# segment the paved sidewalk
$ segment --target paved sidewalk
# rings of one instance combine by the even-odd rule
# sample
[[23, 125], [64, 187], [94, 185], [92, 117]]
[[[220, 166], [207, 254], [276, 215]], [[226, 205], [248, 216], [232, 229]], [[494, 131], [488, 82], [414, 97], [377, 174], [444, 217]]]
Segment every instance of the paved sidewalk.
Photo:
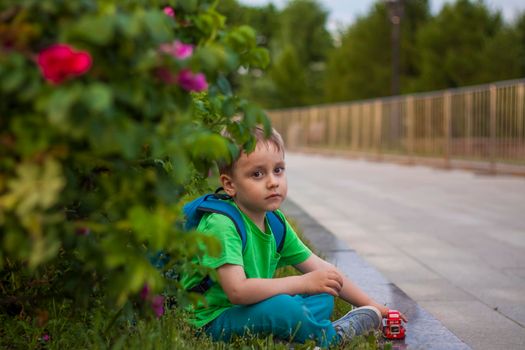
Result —
[[470, 350], [471, 348], [459, 339], [447, 329], [440, 322], [427, 312], [395, 285], [390, 282], [374, 268], [361, 259], [356, 252], [322, 226], [288, 198], [282, 207], [288, 218], [293, 218], [299, 226], [303, 234], [323, 257], [334, 264], [365, 292], [376, 300], [403, 311], [410, 320], [406, 325], [406, 339], [392, 341], [392, 350]]
[[286, 154], [289, 183], [289, 197], [305, 211], [378, 270], [410, 297], [439, 320], [460, 339], [474, 349], [525, 349], [525, 182], [524, 178], [478, 176], [464, 171], [447, 171], [415, 166], [408, 166], [294, 154]]

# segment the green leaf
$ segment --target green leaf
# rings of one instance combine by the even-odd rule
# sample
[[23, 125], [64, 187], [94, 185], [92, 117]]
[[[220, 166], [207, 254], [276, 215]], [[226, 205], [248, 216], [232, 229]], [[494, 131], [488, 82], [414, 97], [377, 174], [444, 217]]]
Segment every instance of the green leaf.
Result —
[[222, 75], [220, 75], [217, 80], [217, 85], [222, 93], [227, 96], [231, 96], [232, 95], [232, 91], [231, 86], [227, 78]]
[[196, 11], [197, 10], [198, 2], [197, 0], [186, 0], [184, 1], [178, 1], [176, 2], [177, 6], [177, 8], [182, 10], [184, 12], [188, 13], [192, 13]]
[[225, 42], [236, 51], [240, 53], [244, 52], [256, 46], [256, 37], [255, 32], [252, 27], [245, 26], [241, 26], [231, 30], [225, 37]]
[[256, 107], [254, 105], [248, 104], [244, 109], [244, 119], [243, 119], [249, 128], [253, 127], [256, 124], [258, 120], [260, 110]]
[[67, 122], [71, 108], [77, 102], [81, 96], [81, 88], [77, 85], [64, 88], [62, 87], [54, 91], [51, 95], [46, 107], [46, 109], [50, 123], [62, 129], [66, 129], [70, 126]]
[[227, 140], [223, 137], [219, 135], [215, 134], [201, 134], [193, 143], [191, 147], [192, 153], [195, 158], [202, 158], [211, 160], [222, 159], [229, 159], [230, 153]]
[[116, 268], [125, 264], [129, 261], [129, 253], [122, 241], [120, 241], [124, 238], [116, 233], [107, 236], [101, 241], [101, 245], [104, 251], [103, 257], [105, 265], [110, 269]]
[[56, 255], [61, 245], [57, 239], [49, 238], [38, 237], [33, 239], [31, 253], [29, 257], [29, 268], [33, 269], [42, 263], [48, 260]]
[[251, 27], [246, 25], [241, 26], [237, 28], [237, 33], [238, 33], [242, 36], [244, 44], [247, 48], [251, 48], [255, 47], [256, 43], [256, 34], [255, 30]]
[[20, 88], [24, 82], [27, 72], [27, 67], [25, 67], [25, 58], [20, 54], [15, 52], [0, 58], [0, 87], [2, 91], [9, 93], [13, 92]]
[[17, 176], [7, 183], [8, 192], [0, 198], [0, 205], [9, 209], [14, 209], [19, 217], [22, 218], [28, 215], [36, 209], [44, 210], [49, 208], [57, 202], [60, 192], [65, 184], [60, 164], [52, 158], [47, 158], [43, 165], [38, 165], [34, 163], [21, 163], [17, 168]]
[[115, 22], [119, 31], [123, 33], [125, 37], [132, 39], [137, 37], [141, 34], [142, 28], [142, 22], [138, 15], [134, 15], [130, 16], [122, 14], [118, 14], [116, 17]]
[[227, 98], [222, 105], [222, 111], [223, 115], [227, 118], [230, 118], [235, 115], [235, 114], [237, 110], [237, 105], [235, 100], [232, 96], [231, 98]]
[[9, 231], [5, 232], [5, 236], [3, 238], [3, 242], [2, 248], [9, 254], [15, 255], [21, 259], [21, 260], [25, 260], [29, 257], [30, 253], [30, 243], [28, 239], [24, 235], [24, 233], [18, 230]]
[[136, 261], [129, 266], [130, 273], [130, 277], [128, 287], [129, 291], [138, 291], [143, 286], [146, 279], [148, 270], [145, 264], [148, 262], [144, 259], [143, 261], [140, 260]]
[[263, 69], [267, 67], [268, 66], [270, 62], [270, 58], [268, 50], [263, 48], [255, 48], [250, 51], [248, 61], [249, 65], [253, 67], [263, 68]]
[[24, 80], [25, 75], [23, 70], [15, 69], [10, 72], [2, 77], [1, 82], [1, 86], [3, 91], [8, 92], [12, 92], [20, 88]]
[[88, 87], [83, 94], [83, 98], [84, 102], [92, 111], [100, 113], [108, 109], [112, 106], [113, 98], [113, 94], [111, 89], [105, 84], [99, 83], [95, 83], [88, 86]]
[[88, 135], [91, 145], [96, 152], [101, 155], [118, 154], [122, 156], [126, 159], [132, 159], [136, 157], [141, 148], [144, 136], [145, 136], [145, 131], [135, 124], [133, 121], [124, 119], [121, 116], [117, 122], [113, 123], [109, 121], [93, 120], [90, 125], [91, 131]]
[[173, 174], [174, 180], [178, 183], [184, 183], [187, 181], [190, 174], [191, 162], [190, 164], [189, 160], [180, 147], [175, 148], [168, 152], [170, 157], [173, 168]]
[[194, 62], [198, 62], [199, 67], [203, 70], [212, 72], [217, 70], [222, 67], [225, 60], [225, 52], [221, 48], [214, 46], [207, 46], [198, 49], [195, 53], [193, 58]]
[[144, 19], [144, 24], [150, 35], [155, 42], [159, 43], [171, 41], [173, 38], [172, 32], [167, 24], [167, 16], [163, 12], [159, 11], [150, 11], [145, 14]]
[[98, 45], [106, 45], [114, 38], [114, 16], [100, 16], [90, 15], [88, 16], [82, 16], [79, 21], [72, 25], [69, 35], [70, 36], [76, 39], [80, 39]]
[[149, 210], [140, 206], [133, 206], [128, 212], [127, 216], [133, 231], [139, 241], [148, 242], [151, 249], [156, 250], [160, 250], [165, 246], [168, 235], [171, 229], [174, 218], [172, 213], [164, 207], [158, 207], [153, 210]]

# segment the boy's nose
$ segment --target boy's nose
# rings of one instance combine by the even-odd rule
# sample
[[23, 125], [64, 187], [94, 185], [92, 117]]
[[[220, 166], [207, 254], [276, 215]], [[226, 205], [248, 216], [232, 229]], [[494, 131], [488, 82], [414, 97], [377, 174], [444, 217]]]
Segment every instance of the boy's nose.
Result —
[[272, 175], [269, 176], [268, 181], [268, 187], [272, 188], [277, 187], [279, 186], [279, 182], [277, 178], [277, 177], [272, 174]]

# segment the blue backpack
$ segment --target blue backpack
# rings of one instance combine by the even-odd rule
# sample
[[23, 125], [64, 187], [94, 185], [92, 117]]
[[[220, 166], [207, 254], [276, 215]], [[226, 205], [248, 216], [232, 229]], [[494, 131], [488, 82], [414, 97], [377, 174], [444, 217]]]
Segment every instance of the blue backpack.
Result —
[[[238, 209], [228, 201], [232, 198], [225, 194], [217, 193], [223, 189], [219, 188], [215, 193], [203, 195], [184, 205], [183, 209], [186, 219], [184, 226], [185, 231], [190, 231], [196, 229], [205, 213], [215, 213], [224, 215], [231, 219], [234, 224], [241, 239], [243, 253], [246, 246], [247, 234], [245, 224], [242, 215]], [[266, 212], [266, 218], [276, 242], [277, 252], [282, 250], [286, 235], [286, 225], [283, 219], [275, 212]], [[208, 275], [202, 281], [187, 291], [200, 293], [204, 293], [212, 286], [213, 282]], [[156, 259], [152, 259], [152, 263], [158, 267], [162, 267], [163, 263], [158, 255]]]

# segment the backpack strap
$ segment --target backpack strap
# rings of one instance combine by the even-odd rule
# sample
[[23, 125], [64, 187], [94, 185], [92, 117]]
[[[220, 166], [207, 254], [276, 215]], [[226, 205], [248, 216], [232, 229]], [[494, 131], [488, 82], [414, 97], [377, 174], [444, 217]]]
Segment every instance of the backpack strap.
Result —
[[[188, 203], [184, 206], [183, 210], [186, 215], [185, 229], [190, 230], [197, 227], [203, 215], [207, 212], [220, 214], [226, 216], [232, 220], [241, 239], [243, 252], [245, 248], [247, 236], [246, 229], [242, 215], [238, 209], [226, 200], [232, 199], [228, 195], [216, 193], [220, 188], [213, 194], [204, 195]], [[283, 247], [286, 235], [286, 225], [282, 217], [275, 212], [266, 212], [266, 218], [274, 236], [276, 242], [277, 252], [281, 251]]]
[[[232, 220], [241, 239], [243, 253], [246, 246], [247, 234], [246, 229], [242, 215], [236, 206], [227, 201], [232, 198], [227, 195], [217, 193], [219, 189], [213, 194], [208, 194], [200, 197], [185, 205], [183, 210], [186, 215], [187, 220], [185, 225], [185, 229], [189, 230], [197, 227], [204, 213], [215, 213], [227, 216]], [[277, 253], [281, 251], [283, 247], [286, 235], [286, 225], [283, 218], [276, 212], [266, 212], [266, 218], [273, 234], [276, 244]], [[214, 283], [208, 275], [202, 281], [187, 291], [204, 294]]]
[[204, 213], [208, 212], [213, 213], [217, 213], [226, 216], [231, 219], [234, 224], [237, 231], [241, 239], [242, 245], [242, 250], [244, 251], [246, 244], [246, 238], [247, 236], [246, 229], [242, 215], [237, 208], [229, 203], [224, 199], [229, 199], [229, 197], [221, 197], [215, 194], [211, 194], [206, 196], [205, 201], [204, 199], [196, 209], [201, 212], [200, 218]]
[[[216, 213], [224, 215], [228, 217], [232, 220], [241, 239], [243, 252], [245, 248], [247, 236], [246, 229], [242, 215], [236, 207], [223, 199], [220, 199], [211, 194], [212, 197], [208, 197], [198, 208], [199, 211]], [[284, 244], [286, 233], [286, 225], [282, 217], [275, 212], [266, 212], [266, 218], [270, 227], [276, 242], [277, 252], [281, 251]]]
[[282, 217], [274, 211], [270, 212], [267, 212], [266, 217], [273, 234], [276, 244], [277, 252], [281, 252], [285, 241], [287, 231], [286, 230], [286, 225]]

